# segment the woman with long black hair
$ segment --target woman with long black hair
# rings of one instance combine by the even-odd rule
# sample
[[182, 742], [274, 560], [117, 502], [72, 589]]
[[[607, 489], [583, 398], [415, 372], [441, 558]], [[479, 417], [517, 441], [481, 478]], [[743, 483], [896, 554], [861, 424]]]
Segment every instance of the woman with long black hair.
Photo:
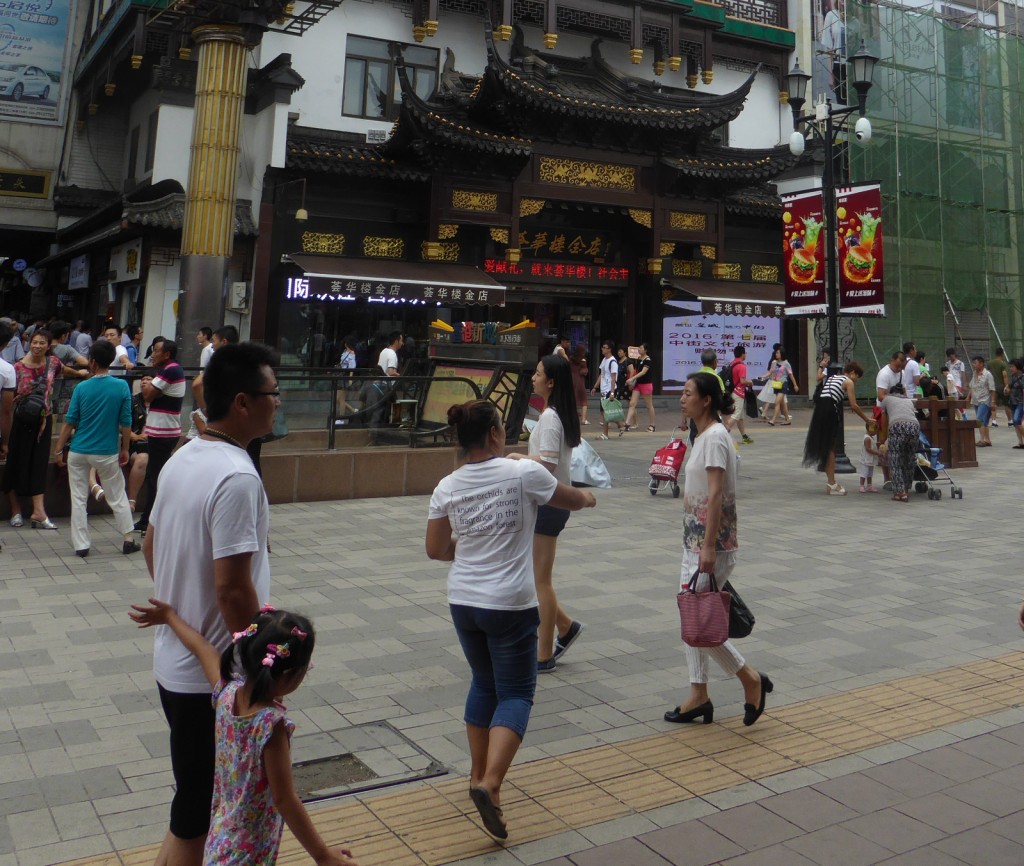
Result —
[[[544, 400], [544, 407], [529, 440], [528, 457], [540, 463], [561, 483], [571, 485], [570, 470], [572, 449], [581, 443], [581, 432], [576, 407], [572, 369], [569, 362], [559, 355], [551, 354], [540, 359], [532, 379], [534, 392]], [[552, 577], [558, 537], [568, 521], [569, 511], [544, 504], [539, 510], [534, 534], [533, 563], [540, 615], [537, 672], [553, 672], [557, 661], [569, 648], [584, 628], [583, 623], [574, 620], [560, 608], [552, 582]]]

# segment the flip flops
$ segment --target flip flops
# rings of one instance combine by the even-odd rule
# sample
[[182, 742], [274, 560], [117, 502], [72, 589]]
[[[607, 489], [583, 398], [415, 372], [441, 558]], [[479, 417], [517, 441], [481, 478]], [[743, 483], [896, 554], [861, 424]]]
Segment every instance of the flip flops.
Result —
[[485, 828], [493, 837], [504, 840], [508, 838], [508, 831], [501, 819], [503, 813], [500, 807], [494, 804], [488, 791], [481, 787], [470, 788], [470, 796], [479, 813]]

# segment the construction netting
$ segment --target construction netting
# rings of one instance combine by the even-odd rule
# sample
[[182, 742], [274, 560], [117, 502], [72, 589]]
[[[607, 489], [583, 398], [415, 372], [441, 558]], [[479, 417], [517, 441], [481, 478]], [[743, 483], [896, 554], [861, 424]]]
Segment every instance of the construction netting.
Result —
[[[874, 135], [868, 146], [850, 148], [850, 174], [853, 181], [879, 180], [882, 185], [887, 319], [862, 319], [877, 355], [882, 359], [909, 338], [928, 353], [933, 370], [938, 368], [944, 347], [954, 345], [954, 321], [944, 291], [957, 315], [965, 350], [989, 355], [1001, 343], [1011, 358], [1024, 354], [1021, 311], [1024, 304], [1024, 41], [1015, 34], [1017, 8], [1000, 2], [974, 11], [936, 1], [930, 9], [851, 1], [846, 10], [848, 53], [856, 52], [862, 40], [879, 59], [867, 104]], [[863, 325], [855, 321], [859, 357], [870, 358]]]

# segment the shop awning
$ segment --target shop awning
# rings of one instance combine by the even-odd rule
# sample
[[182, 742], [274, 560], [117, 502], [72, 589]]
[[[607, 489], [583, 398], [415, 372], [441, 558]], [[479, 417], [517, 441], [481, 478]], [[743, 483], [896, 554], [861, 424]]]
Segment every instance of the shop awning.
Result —
[[303, 278], [289, 278], [285, 287], [287, 300], [337, 302], [351, 302], [361, 298], [370, 303], [386, 303], [505, 306], [506, 288], [473, 266], [447, 263], [394, 261], [296, 253], [288, 256], [304, 273]]
[[692, 300], [701, 304], [701, 312], [717, 314], [780, 318], [784, 316], [785, 305], [784, 288], [781, 284], [688, 280], [671, 282], [670, 286], [675, 290], [674, 300]]

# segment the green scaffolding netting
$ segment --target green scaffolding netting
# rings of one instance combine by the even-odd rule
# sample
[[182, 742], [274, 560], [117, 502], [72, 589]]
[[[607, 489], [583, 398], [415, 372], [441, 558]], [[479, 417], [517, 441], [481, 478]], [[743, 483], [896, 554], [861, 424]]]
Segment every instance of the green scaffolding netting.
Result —
[[[862, 38], [879, 60], [867, 103], [874, 136], [869, 146], [850, 148], [850, 180], [882, 182], [887, 319], [863, 319], [877, 354], [885, 358], [906, 338], [927, 349], [934, 369], [952, 329], [942, 294], [945, 289], [957, 311], [980, 311], [978, 321], [994, 320], [995, 332], [988, 333], [989, 348], [996, 346], [996, 333], [1012, 358], [1024, 354], [1022, 311], [1024, 296], [1024, 41], [1000, 29], [1011, 9], [997, 2], [985, 14], [951, 19], [948, 8], [936, 5], [935, 10], [849, 2], [847, 9], [848, 45], [855, 51]], [[869, 359], [865, 341], [857, 353]], [[855, 331], [863, 338], [861, 323], [855, 323]]]

